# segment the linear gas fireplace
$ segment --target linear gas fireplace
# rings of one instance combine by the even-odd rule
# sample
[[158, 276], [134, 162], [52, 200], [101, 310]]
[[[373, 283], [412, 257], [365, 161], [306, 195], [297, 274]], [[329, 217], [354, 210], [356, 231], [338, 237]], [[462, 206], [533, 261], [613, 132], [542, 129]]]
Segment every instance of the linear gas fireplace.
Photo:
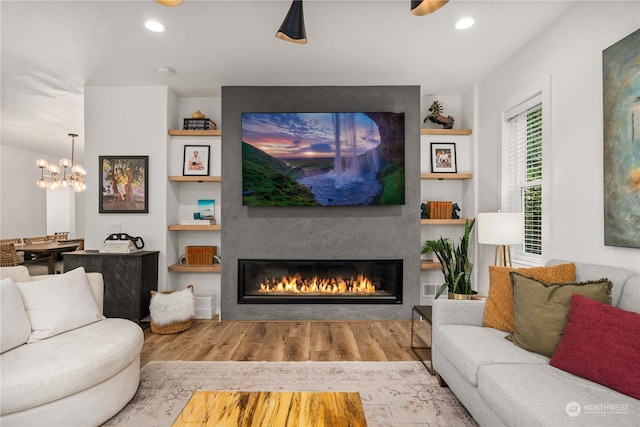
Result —
[[336, 304], [402, 304], [402, 294], [403, 260], [301, 260], [255, 259], [238, 259], [238, 304], [245, 304], [327, 303]]

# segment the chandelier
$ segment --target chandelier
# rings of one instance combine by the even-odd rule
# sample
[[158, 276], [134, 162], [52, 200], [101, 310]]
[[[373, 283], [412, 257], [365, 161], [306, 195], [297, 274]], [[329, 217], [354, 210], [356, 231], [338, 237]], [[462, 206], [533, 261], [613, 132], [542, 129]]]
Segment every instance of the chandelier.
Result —
[[[36, 181], [39, 188], [47, 189], [54, 191], [60, 188], [67, 188], [71, 187], [75, 192], [80, 192], [84, 191], [86, 187], [85, 182], [85, 169], [80, 165], [74, 165], [73, 162], [75, 143], [75, 138], [79, 135], [71, 133], [67, 134], [72, 138], [72, 154], [71, 159], [65, 158], [61, 159], [58, 166], [54, 164], [49, 164], [46, 160], [40, 159], [36, 161], [36, 166], [41, 169], [41, 178]], [[45, 168], [49, 174], [45, 175]]]

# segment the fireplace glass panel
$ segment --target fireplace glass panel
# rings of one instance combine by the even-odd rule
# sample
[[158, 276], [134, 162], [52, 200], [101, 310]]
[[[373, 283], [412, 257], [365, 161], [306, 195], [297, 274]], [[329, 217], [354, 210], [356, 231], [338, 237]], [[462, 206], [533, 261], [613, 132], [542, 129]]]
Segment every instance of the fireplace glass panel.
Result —
[[402, 260], [290, 260], [240, 259], [238, 263], [238, 303], [300, 303], [383, 304], [402, 303]]

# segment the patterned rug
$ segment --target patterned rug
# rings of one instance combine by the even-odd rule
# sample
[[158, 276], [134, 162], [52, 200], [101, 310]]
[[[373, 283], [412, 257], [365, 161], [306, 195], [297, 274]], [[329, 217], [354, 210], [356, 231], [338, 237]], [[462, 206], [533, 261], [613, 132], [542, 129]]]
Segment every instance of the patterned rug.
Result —
[[473, 419], [448, 388], [441, 388], [420, 362], [306, 362], [151, 362], [141, 369], [141, 382], [138, 390], [131, 402], [103, 426], [159, 427], [171, 425], [196, 390], [293, 391], [356, 391], [360, 393], [368, 427], [477, 426]]

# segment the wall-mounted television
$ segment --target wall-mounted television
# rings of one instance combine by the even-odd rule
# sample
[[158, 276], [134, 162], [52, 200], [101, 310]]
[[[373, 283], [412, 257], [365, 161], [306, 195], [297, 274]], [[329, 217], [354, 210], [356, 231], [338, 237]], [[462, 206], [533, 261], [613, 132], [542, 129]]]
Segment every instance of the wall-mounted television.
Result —
[[242, 113], [242, 156], [243, 206], [344, 206], [405, 205], [405, 145], [404, 112], [338, 112], [332, 113], [260, 112], [256, 113]]

